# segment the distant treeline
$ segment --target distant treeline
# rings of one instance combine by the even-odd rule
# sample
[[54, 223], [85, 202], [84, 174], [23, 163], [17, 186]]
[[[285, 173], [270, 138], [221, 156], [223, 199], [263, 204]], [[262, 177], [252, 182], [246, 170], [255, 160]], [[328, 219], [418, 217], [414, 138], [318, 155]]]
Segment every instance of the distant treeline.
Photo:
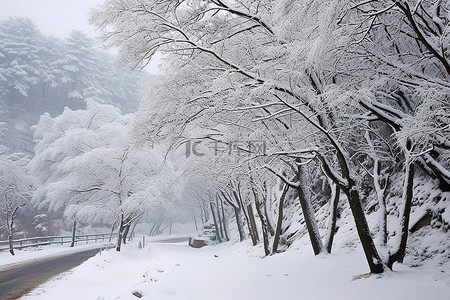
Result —
[[11, 141], [16, 139], [24, 140], [29, 144], [29, 138], [28, 127], [36, 123], [41, 113], [48, 112], [52, 115], [59, 115], [65, 106], [74, 109], [85, 108], [85, 99], [92, 98], [98, 102], [114, 105], [126, 113], [136, 110], [139, 99], [139, 85], [145, 76], [145, 72], [113, 72], [113, 57], [102, 50], [95, 41], [79, 31], [74, 31], [65, 39], [44, 35], [30, 19], [14, 17], [0, 22], [0, 121], [3, 125], [0, 130], [4, 134], [0, 143], [15, 151], [23, 149], [19, 141]]

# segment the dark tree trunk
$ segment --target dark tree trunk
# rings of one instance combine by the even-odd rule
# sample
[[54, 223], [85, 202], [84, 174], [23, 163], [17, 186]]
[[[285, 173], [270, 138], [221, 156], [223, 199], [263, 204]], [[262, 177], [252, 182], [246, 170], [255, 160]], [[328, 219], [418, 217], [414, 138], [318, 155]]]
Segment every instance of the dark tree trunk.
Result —
[[334, 192], [333, 199], [331, 199], [332, 203], [331, 202], [330, 222], [328, 230], [328, 234], [326, 242], [325, 240], [326, 245], [326, 249], [328, 253], [331, 253], [332, 247], [333, 242], [336, 229], [337, 217], [338, 207], [340, 195], [340, 189], [336, 184], [334, 187]]
[[219, 226], [220, 234], [221, 239], [224, 239], [225, 235], [224, 234], [223, 225], [223, 221], [221, 216], [220, 207], [218, 196], [216, 198], [216, 204], [217, 218], [217, 222]]
[[161, 234], [163, 232], [164, 228], [162, 230], [161, 228], [163, 224], [163, 220], [161, 220], [157, 223], [157, 227], [156, 225], [155, 230], [153, 234], [155, 236]]
[[206, 220], [204, 216], [204, 208], [201, 208], [200, 211], [201, 224], [204, 225], [206, 222]]
[[[248, 210], [249, 208], [247, 206], [247, 212], [245, 208], [243, 209], [244, 215], [248, 229], [249, 234], [252, 241], [253, 246], [255, 246], [257, 243], [254, 235], [253, 232], [249, 216], [248, 215]], [[240, 204], [243, 205], [243, 203]]]
[[11, 234], [8, 235], [9, 247], [9, 251], [11, 255], [15, 255], [14, 250], [13, 239], [13, 235]]
[[258, 215], [260, 219], [262, 230], [263, 242], [265, 254], [266, 256], [270, 254], [269, 239], [268, 234], [269, 236], [268, 227], [268, 220], [267, 220], [265, 215], [264, 214], [263, 209], [261, 206], [261, 202], [254, 188], [252, 188], [253, 193], [255, 200], [255, 204]]
[[74, 247], [75, 243], [76, 235], [76, 225], [77, 223], [75, 218], [74, 217], [72, 232], [72, 239], [70, 247]]
[[194, 215], [193, 219], [194, 217], [194, 223], [197, 233], [199, 231], [196, 217]]
[[315, 216], [315, 212], [309, 197], [305, 193], [304, 188], [305, 188], [304, 184], [306, 183], [303, 177], [305, 175], [302, 169], [303, 165], [298, 167], [297, 180], [298, 184], [296, 188], [302, 210], [303, 215], [308, 232], [313, 250], [315, 255], [317, 255], [321, 253], [323, 249], [323, 245], [321, 239], [320, 234]]
[[153, 224], [149, 232], [149, 236], [153, 236], [154, 235], [154, 231], [157, 225], [157, 222], [153, 223]]
[[407, 162], [406, 165], [405, 179], [403, 195], [403, 208], [401, 213], [400, 230], [399, 234], [400, 236], [399, 244], [397, 245], [397, 249], [389, 256], [388, 265], [389, 268], [392, 269], [394, 262], [403, 262], [405, 254], [408, 235], [410, 213], [413, 195], [413, 186], [414, 170], [414, 166], [412, 162]]
[[[233, 190], [229, 196], [229, 198], [222, 190], [221, 193], [223, 198], [233, 209], [237, 226], [240, 240], [242, 242], [245, 238], [244, 232], [242, 227], [241, 212], [241, 206], [242, 208], [241, 202], [239, 196], [237, 192]], [[234, 202], [233, 200], [234, 197]]]
[[387, 198], [390, 181], [389, 176], [386, 180], [385, 185], [383, 192], [381, 196], [381, 203], [379, 203], [379, 205], [381, 209], [380, 214], [381, 214], [380, 218], [380, 222], [381, 240], [383, 245], [387, 244], [388, 237], [387, 216], [388, 215], [387, 208], [387, 202], [386, 200]]
[[[338, 150], [338, 158], [342, 168], [342, 172], [347, 181], [346, 183], [340, 181], [333, 173], [324, 157], [318, 154], [318, 157], [322, 164], [323, 170], [328, 177], [337, 185], [339, 186], [346, 195], [350, 206], [357, 230], [365, 255], [368, 264], [371, 272], [376, 274], [384, 272], [384, 267], [374, 243], [362, 206], [357, 188], [350, 175], [350, 173], [347, 167], [345, 159], [342, 153]], [[335, 146], [335, 149], [339, 150], [339, 147]]]
[[110, 243], [112, 241], [113, 233], [115, 227], [117, 222], [114, 222], [112, 226], [110, 235], [109, 240]]
[[252, 236], [253, 245], [256, 245], [258, 242], [259, 244], [259, 237], [258, 230], [257, 230], [255, 218], [252, 206], [250, 203], [247, 207], [248, 216], [250, 225], [250, 232]]
[[224, 232], [226, 240], [229, 241], [230, 239], [228, 233], [227, 221], [225, 215], [224, 205], [222, 199], [220, 202], [221, 206], [222, 218]]
[[383, 273], [384, 269], [383, 264], [380, 258], [374, 243], [363, 209], [361, 203], [359, 195], [356, 188], [353, 183], [349, 183], [349, 188], [342, 189], [347, 196], [356, 226], [357, 231], [371, 272], [375, 274]]
[[221, 236], [219, 232], [219, 228], [216, 216], [214, 210], [214, 208], [212, 202], [210, 202], [210, 206], [211, 212], [212, 215], [215, 228], [216, 237], [219, 243], [223, 243], [222, 242]]
[[379, 232], [381, 243], [382, 245], [386, 245], [388, 236], [387, 221], [387, 207], [386, 200], [389, 183], [389, 177], [385, 178], [384, 187], [382, 187], [382, 181], [381, 166], [381, 162], [378, 158], [374, 158], [373, 177], [374, 185], [377, 197], [379, 207], [378, 211], [379, 217], [379, 225], [380, 229]]
[[244, 232], [242, 226], [241, 213], [241, 209], [238, 207], [235, 206], [233, 207], [236, 221], [239, 235], [240, 241], [242, 242], [245, 238]]
[[131, 226], [131, 224], [127, 224], [124, 229], [123, 238], [123, 244], [126, 244], [126, 240]]
[[120, 217], [118, 229], [118, 235], [116, 247], [116, 251], [120, 252], [121, 250], [122, 237], [123, 237], [124, 224], [123, 213]]
[[6, 219], [7, 224], [9, 249], [10, 254], [14, 256], [15, 254], [14, 250], [13, 237], [13, 231], [14, 221], [14, 217], [19, 207], [16, 207], [9, 215], [7, 212], [7, 221]]
[[202, 225], [206, 224], [209, 220], [210, 218], [208, 208], [206, 206], [202, 206], [202, 213], [203, 211], [202, 220]]
[[239, 185], [237, 190], [233, 191], [233, 195], [235, 196], [236, 204], [234, 207], [235, 209], [235, 214], [237, 214], [237, 220], [236, 220], [238, 228], [240, 238], [240, 242], [246, 239], [246, 236], [244, 230], [244, 224], [242, 218], [242, 211], [244, 211], [244, 215], [245, 215], [245, 211], [242, 200], [240, 194], [239, 187]]
[[279, 240], [281, 235], [282, 229], [282, 225], [284, 214], [284, 202], [287, 192], [289, 189], [289, 185], [285, 184], [282, 194], [279, 201], [278, 214], [276, 229], [273, 242], [272, 253], [276, 253], [278, 250]]
[[160, 231], [161, 225], [162, 225], [162, 221], [160, 220], [158, 221], [153, 224], [151, 229], [149, 233], [149, 236], [153, 236], [157, 235]]

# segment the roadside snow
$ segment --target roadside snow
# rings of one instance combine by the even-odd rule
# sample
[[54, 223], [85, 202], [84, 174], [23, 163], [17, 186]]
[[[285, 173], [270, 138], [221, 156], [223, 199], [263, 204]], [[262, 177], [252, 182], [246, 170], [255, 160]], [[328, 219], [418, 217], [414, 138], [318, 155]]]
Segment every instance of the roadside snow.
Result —
[[251, 247], [248, 243], [224, 244], [196, 249], [188, 247], [186, 243], [148, 243], [144, 249], [138, 249], [136, 242], [124, 247], [121, 253], [112, 250], [104, 251], [72, 270], [61, 275], [41, 286], [22, 298], [26, 300], [89, 299], [105, 300], [114, 299], [139, 299], [131, 293], [138, 292], [145, 299], [219, 300], [224, 299], [242, 300], [289, 299], [396, 299], [446, 299], [450, 293], [450, 282], [438, 279], [433, 269], [425, 267], [411, 268], [401, 265], [396, 265], [396, 271], [377, 276], [366, 276], [367, 268], [364, 257], [360, 248], [354, 251], [337, 249], [332, 255], [314, 256], [304, 249], [293, 250], [285, 253], [263, 258], [259, 256], [262, 251], [259, 247]]

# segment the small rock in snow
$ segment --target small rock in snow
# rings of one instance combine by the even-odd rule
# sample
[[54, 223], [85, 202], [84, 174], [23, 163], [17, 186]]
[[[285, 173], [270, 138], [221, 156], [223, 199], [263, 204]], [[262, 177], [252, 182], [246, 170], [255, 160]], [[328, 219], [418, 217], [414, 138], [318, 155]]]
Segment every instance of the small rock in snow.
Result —
[[143, 294], [142, 292], [135, 291], [131, 293], [138, 298], [142, 298]]

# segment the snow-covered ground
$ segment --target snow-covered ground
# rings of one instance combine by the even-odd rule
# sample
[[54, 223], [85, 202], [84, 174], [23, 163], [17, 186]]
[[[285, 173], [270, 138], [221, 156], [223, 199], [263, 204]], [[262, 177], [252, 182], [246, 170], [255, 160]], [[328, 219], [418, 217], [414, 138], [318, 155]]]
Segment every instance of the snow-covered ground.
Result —
[[425, 266], [413, 268], [402, 265], [396, 265], [395, 271], [379, 275], [365, 276], [368, 269], [361, 249], [337, 248], [333, 254], [314, 257], [309, 245], [299, 244], [288, 252], [264, 258], [260, 256], [263, 251], [260, 247], [253, 247], [247, 242], [237, 244], [230, 243], [196, 249], [188, 247], [186, 243], [147, 243], [145, 249], [139, 249], [136, 242], [124, 246], [121, 254], [113, 250], [104, 251], [76, 268], [57, 277], [36, 289], [22, 298], [27, 300], [80, 299], [138, 299], [132, 292], [141, 293], [143, 299], [179, 299], [188, 300], [215, 299], [251, 300], [280, 299], [404, 299], [447, 299], [450, 292], [450, 283], [447, 276], [440, 277], [434, 268]]

